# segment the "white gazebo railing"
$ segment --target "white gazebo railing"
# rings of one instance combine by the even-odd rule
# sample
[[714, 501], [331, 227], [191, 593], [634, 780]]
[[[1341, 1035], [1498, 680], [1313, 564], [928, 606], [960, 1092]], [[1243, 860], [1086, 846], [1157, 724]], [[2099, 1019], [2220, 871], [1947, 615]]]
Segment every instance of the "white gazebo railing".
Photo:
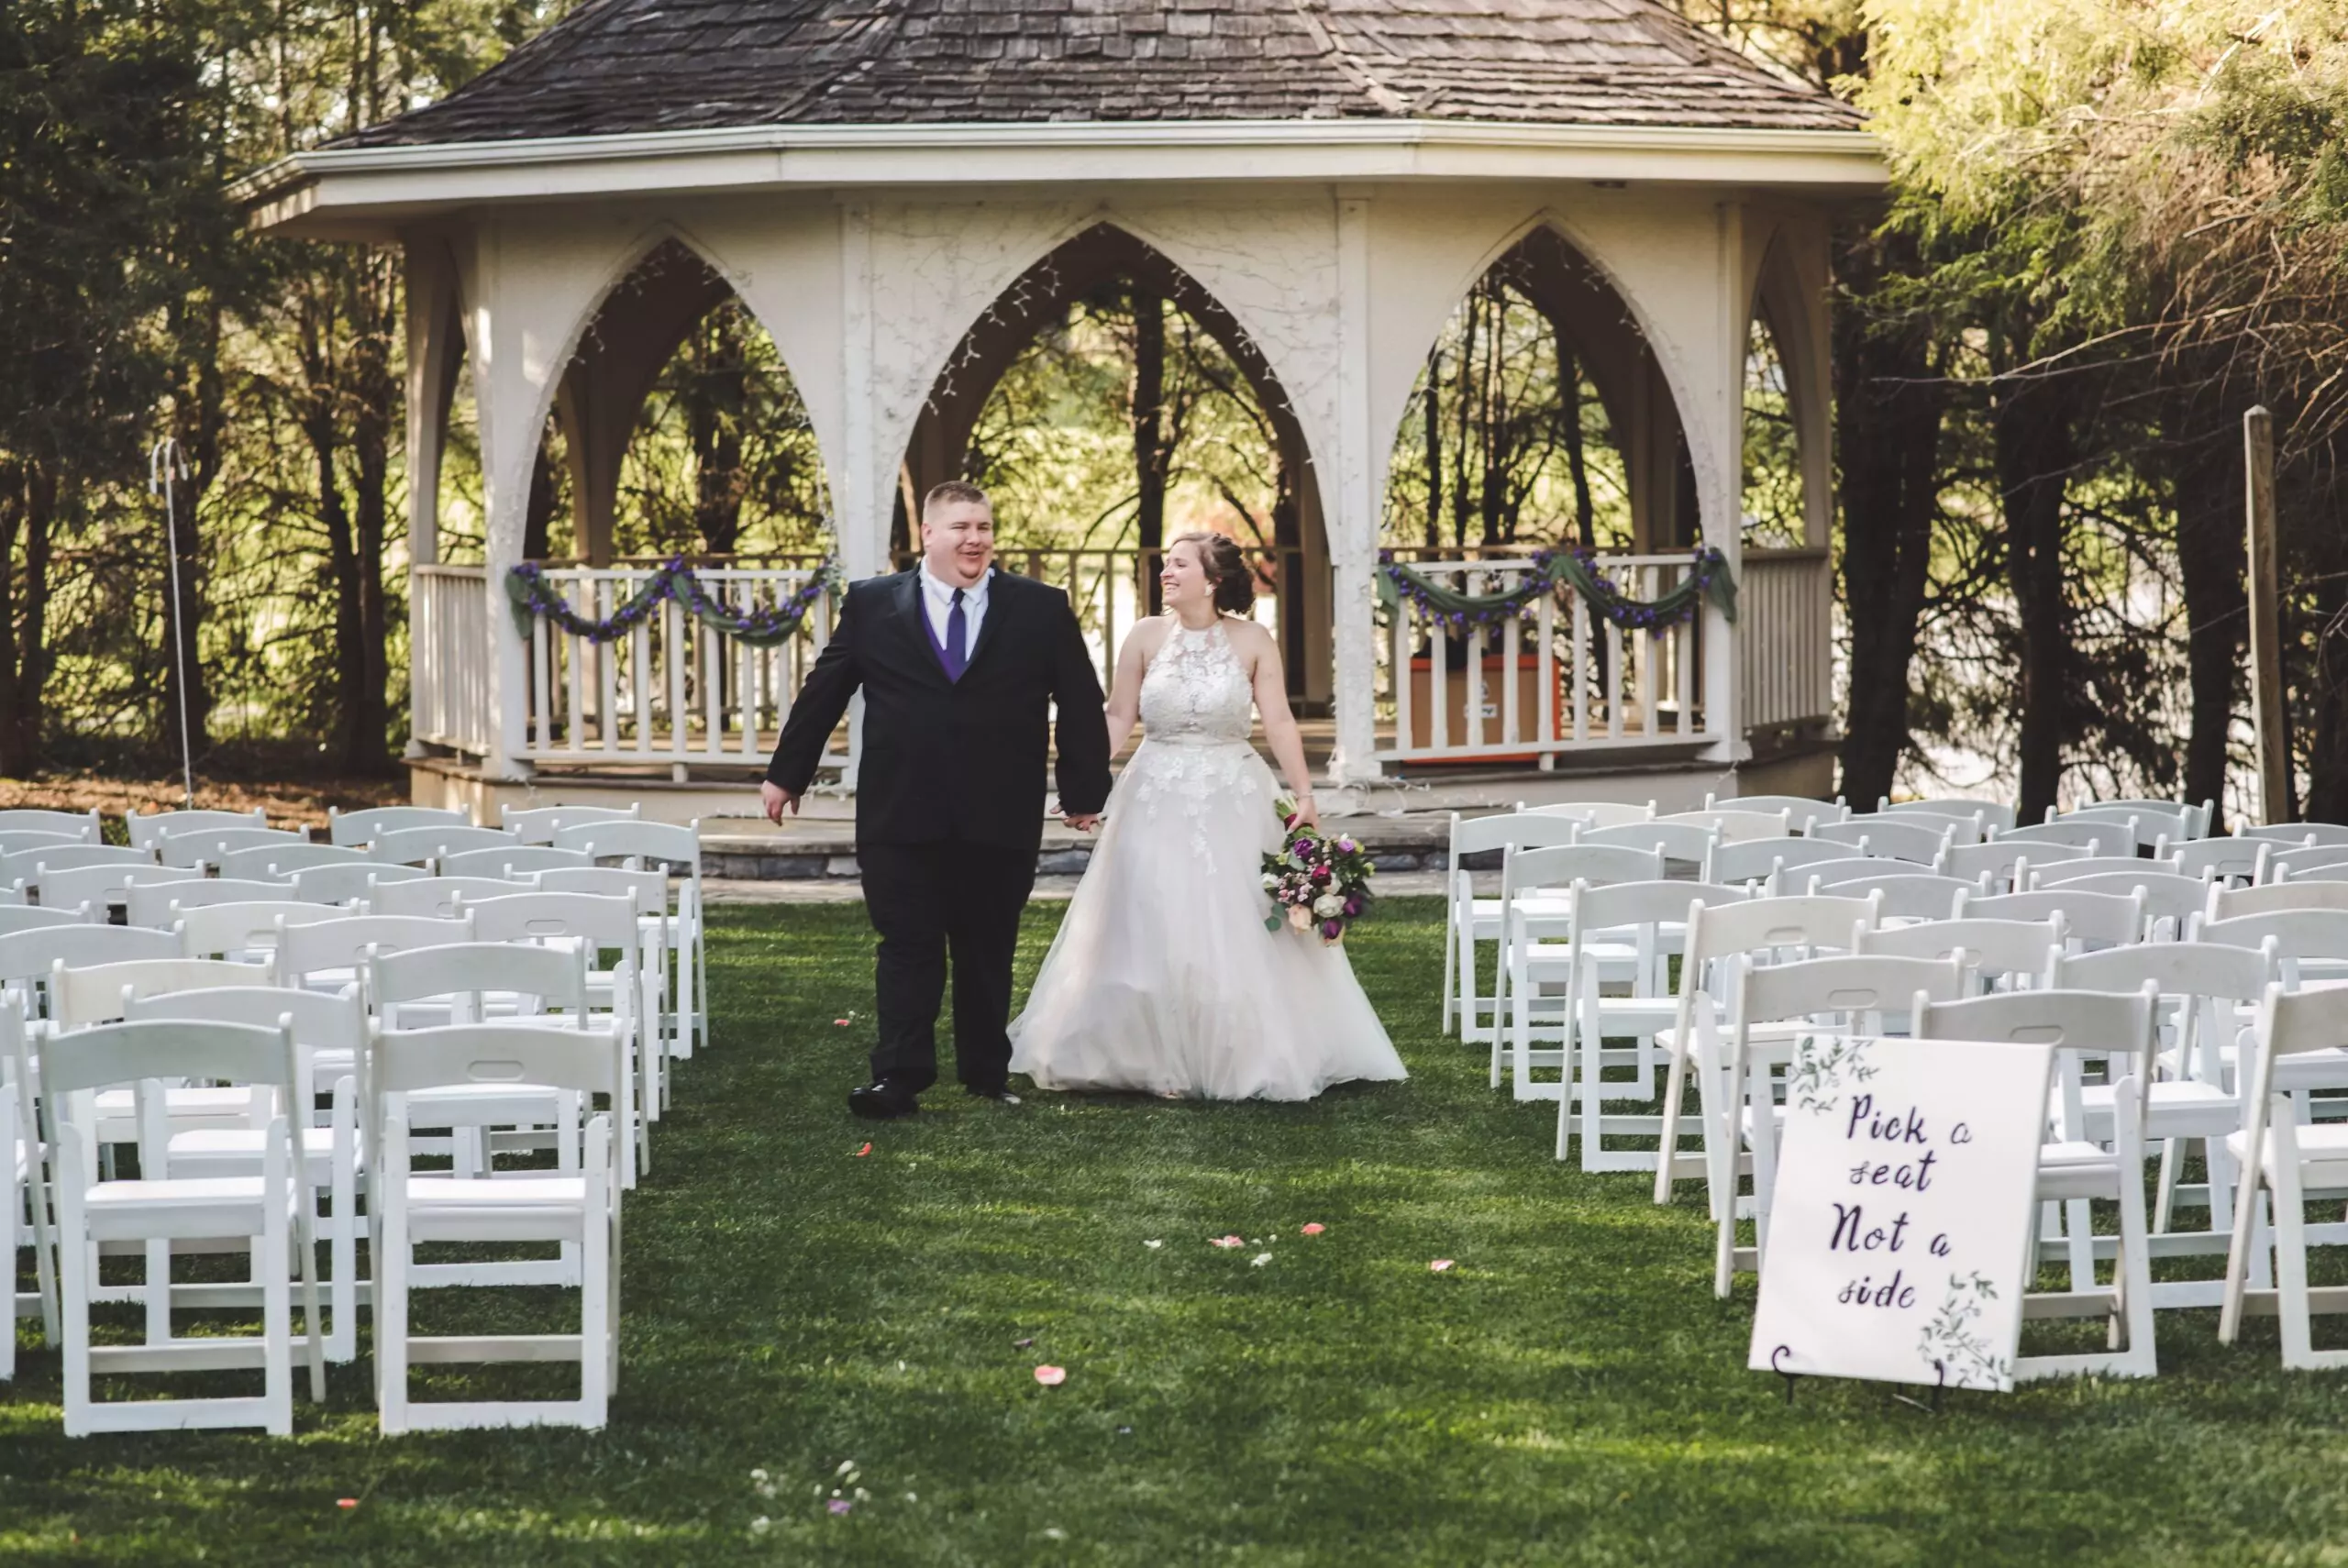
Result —
[[[828, 595], [812, 608], [808, 630], [770, 647], [759, 647], [703, 624], [673, 598], [664, 600], [625, 635], [604, 643], [577, 635], [543, 617], [533, 622], [528, 642], [528, 707], [523, 756], [534, 764], [760, 764], [800, 685], [830, 635], [836, 607]], [[602, 623], [647, 588], [657, 569], [548, 567], [541, 581], [583, 618]], [[711, 567], [694, 570], [705, 593], [737, 610], [780, 609], [811, 579], [816, 568], [736, 569]]]
[[412, 569], [410, 616], [411, 664], [411, 734], [416, 742], [479, 755], [491, 749], [493, 729], [490, 680], [491, 658], [485, 568], [420, 564]]
[[[1561, 754], [1637, 749], [1689, 750], [1722, 738], [1708, 728], [1703, 689], [1703, 618], [1628, 629], [1607, 621], [1580, 594], [1567, 590], [1538, 597], [1529, 616], [1457, 635], [1407, 599], [1390, 617], [1379, 652], [1379, 760], [1395, 763], [1529, 761], [1548, 768]], [[1831, 582], [1823, 549], [1749, 554], [1741, 578], [1737, 624], [1747, 727], [1784, 724], [1827, 715]], [[1506, 594], [1538, 569], [1528, 558], [1415, 561], [1413, 569], [1448, 589], [1473, 595]], [[1629, 599], [1652, 602], [1678, 586], [1694, 568], [1688, 555], [1601, 556], [1595, 565]]]
[[1831, 623], [1833, 609], [1832, 564], [1828, 549], [1822, 547], [1746, 552], [1740, 580], [1738, 629], [1744, 722], [1748, 731], [1825, 722], [1832, 715]]

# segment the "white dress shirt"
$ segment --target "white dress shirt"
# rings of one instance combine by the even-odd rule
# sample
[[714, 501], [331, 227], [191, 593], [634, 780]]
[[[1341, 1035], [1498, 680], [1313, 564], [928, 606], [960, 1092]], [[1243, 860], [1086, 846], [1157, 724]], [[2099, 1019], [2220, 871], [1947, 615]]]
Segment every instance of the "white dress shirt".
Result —
[[[934, 575], [924, 561], [918, 569], [926, 620], [937, 647], [947, 646], [948, 622], [955, 587]], [[988, 591], [992, 574], [991, 567], [975, 586], [962, 591], [966, 628], [965, 658], [974, 652], [988, 603]]]

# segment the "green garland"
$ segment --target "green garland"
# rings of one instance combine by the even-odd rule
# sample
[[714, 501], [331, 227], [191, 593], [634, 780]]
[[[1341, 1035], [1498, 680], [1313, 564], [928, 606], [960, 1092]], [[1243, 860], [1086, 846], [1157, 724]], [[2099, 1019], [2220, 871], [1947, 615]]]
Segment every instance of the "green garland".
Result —
[[533, 561], [511, 569], [504, 582], [518, 626], [526, 638], [536, 619], [548, 618], [571, 634], [602, 645], [627, 635], [652, 614], [662, 601], [673, 599], [699, 622], [736, 640], [761, 648], [787, 642], [801, 630], [810, 611], [826, 593], [837, 591], [845, 580], [836, 556], [828, 557], [807, 581], [778, 607], [740, 610], [711, 596], [681, 558], [673, 558], [653, 571], [643, 588], [604, 620], [581, 616], [547, 580], [544, 569]]
[[1689, 574], [1655, 601], [1629, 599], [1598, 569], [1596, 557], [1578, 549], [1543, 549], [1528, 558], [1532, 568], [1514, 587], [1501, 594], [1473, 595], [1457, 591], [1382, 553], [1376, 591], [1389, 614], [1399, 612], [1405, 598], [1419, 608], [1428, 619], [1456, 635], [1522, 619], [1561, 583], [1573, 589], [1600, 619], [1625, 629], [1649, 629], [1691, 619], [1708, 599], [1732, 624], [1737, 618], [1737, 586], [1720, 550], [1708, 546], [1693, 551]]

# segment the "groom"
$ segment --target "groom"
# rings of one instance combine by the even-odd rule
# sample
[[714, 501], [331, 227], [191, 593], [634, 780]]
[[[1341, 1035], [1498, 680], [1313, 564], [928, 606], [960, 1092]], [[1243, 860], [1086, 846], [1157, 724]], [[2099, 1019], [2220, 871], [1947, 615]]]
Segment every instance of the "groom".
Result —
[[760, 791], [768, 818], [796, 811], [833, 730], [859, 686], [866, 694], [857, 787], [857, 850], [869, 918], [880, 937], [876, 966], [880, 1042], [870, 1059], [874, 1082], [849, 1091], [849, 1110], [873, 1120], [908, 1115], [937, 1076], [936, 1028], [951, 950], [957, 1073], [968, 1093], [1016, 1103], [1006, 1090], [1013, 961], [1020, 914], [1032, 890], [1042, 826], [1048, 708], [1058, 704], [1057, 781], [1064, 822], [1081, 831], [1095, 826], [1111, 786], [1103, 696], [1066, 593], [993, 569], [994, 527], [990, 501], [975, 485], [947, 481], [930, 491], [921, 510], [922, 559], [914, 569], [852, 585], [833, 634], [793, 703]]

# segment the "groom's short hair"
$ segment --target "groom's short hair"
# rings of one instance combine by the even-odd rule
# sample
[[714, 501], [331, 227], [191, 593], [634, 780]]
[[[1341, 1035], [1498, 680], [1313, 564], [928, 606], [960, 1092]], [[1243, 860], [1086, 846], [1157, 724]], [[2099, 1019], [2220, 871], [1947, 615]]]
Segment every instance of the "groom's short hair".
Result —
[[986, 492], [975, 484], [958, 480], [942, 482], [929, 491], [923, 502], [922, 514], [925, 521], [947, 506], [966, 503], [985, 506], [991, 514], [991, 502]]

